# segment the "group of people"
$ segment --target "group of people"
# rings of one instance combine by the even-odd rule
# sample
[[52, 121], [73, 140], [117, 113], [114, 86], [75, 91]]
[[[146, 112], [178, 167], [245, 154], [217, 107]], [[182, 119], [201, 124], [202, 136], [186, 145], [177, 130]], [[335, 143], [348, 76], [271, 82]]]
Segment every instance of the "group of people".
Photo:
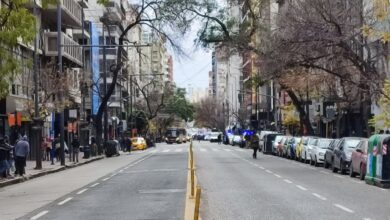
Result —
[[16, 177], [18, 175], [23, 176], [25, 173], [26, 160], [30, 151], [30, 146], [26, 135], [19, 137], [14, 146], [10, 145], [8, 136], [0, 137], [0, 178], [13, 178], [12, 172], [13, 172]]

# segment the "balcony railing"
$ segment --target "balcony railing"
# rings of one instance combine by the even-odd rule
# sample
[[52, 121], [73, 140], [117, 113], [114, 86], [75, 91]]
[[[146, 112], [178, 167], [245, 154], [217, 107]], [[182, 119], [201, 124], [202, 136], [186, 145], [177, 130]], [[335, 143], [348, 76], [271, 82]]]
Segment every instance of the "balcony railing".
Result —
[[107, 13], [106, 11], [105, 16], [107, 16], [111, 23], [112, 22], [120, 22], [122, 19], [124, 15], [123, 14], [120, 6], [115, 2], [111, 1], [106, 5]]
[[[61, 4], [62, 14], [62, 23], [72, 27], [81, 27], [82, 23], [82, 6], [78, 4], [76, 0], [60, 0]], [[55, 5], [49, 5], [49, 7], [43, 11], [43, 15], [48, 19], [53, 19], [55, 20], [57, 15], [56, 12], [57, 6]]]
[[[62, 50], [62, 55], [67, 59], [81, 66], [82, 64], [82, 49], [77, 42], [76, 42], [71, 38], [65, 34], [63, 32], [62, 34], [61, 45], [65, 45], [61, 48]], [[45, 53], [48, 56], [58, 56], [57, 39], [57, 32], [46, 32], [44, 35], [45, 41], [44, 45]]]

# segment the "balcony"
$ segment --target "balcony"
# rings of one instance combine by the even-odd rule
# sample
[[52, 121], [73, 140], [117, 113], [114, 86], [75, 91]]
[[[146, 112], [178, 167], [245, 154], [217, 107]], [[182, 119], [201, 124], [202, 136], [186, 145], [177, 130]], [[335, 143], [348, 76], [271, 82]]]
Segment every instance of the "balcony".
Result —
[[120, 5], [119, 7], [118, 3], [110, 1], [106, 6], [107, 11], [105, 12], [104, 17], [105, 17], [112, 23], [117, 23], [121, 22], [124, 15], [122, 11]]
[[[65, 34], [63, 33], [62, 33], [61, 45], [65, 45], [66, 46], [62, 47], [62, 55], [67, 59], [81, 66], [83, 64], [82, 61], [82, 49], [77, 42], [76, 42], [71, 38]], [[57, 32], [48, 32], [44, 33], [44, 46], [45, 54], [48, 56], [58, 56], [57, 43]]]
[[[61, 4], [62, 14], [62, 23], [67, 26], [74, 28], [80, 28], [82, 25], [82, 6], [78, 4], [76, 0], [60, 0]], [[50, 5], [45, 9], [43, 10], [42, 14], [46, 19], [44, 20], [51, 21], [56, 21], [57, 17], [57, 6], [55, 5]]]

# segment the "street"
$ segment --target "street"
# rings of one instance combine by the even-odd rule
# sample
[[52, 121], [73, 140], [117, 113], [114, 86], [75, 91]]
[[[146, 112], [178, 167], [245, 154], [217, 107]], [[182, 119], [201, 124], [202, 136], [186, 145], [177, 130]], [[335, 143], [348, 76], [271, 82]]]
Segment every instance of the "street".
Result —
[[363, 182], [345, 175], [335, 174], [321, 167], [313, 167], [309, 165], [269, 155], [258, 154], [258, 159], [252, 159], [252, 150], [205, 142], [194, 142], [194, 148], [197, 165], [197, 175], [203, 191], [201, 205], [202, 219], [373, 219], [390, 219], [390, 191], [376, 187], [368, 185]]
[[[252, 159], [252, 150], [206, 142], [194, 141], [195, 163], [198, 181], [202, 189], [201, 205], [200, 210], [202, 219], [372, 219], [390, 219], [390, 191], [365, 184], [364, 182], [346, 175], [336, 174], [323, 168], [260, 153], [257, 160]], [[188, 144], [168, 145], [164, 143], [143, 151], [134, 152], [130, 155], [124, 154], [118, 157], [109, 158], [76, 168], [49, 175], [11, 186], [2, 188], [0, 192], [0, 210], [2, 214], [2, 220], [13, 219], [183, 219], [185, 204]]]

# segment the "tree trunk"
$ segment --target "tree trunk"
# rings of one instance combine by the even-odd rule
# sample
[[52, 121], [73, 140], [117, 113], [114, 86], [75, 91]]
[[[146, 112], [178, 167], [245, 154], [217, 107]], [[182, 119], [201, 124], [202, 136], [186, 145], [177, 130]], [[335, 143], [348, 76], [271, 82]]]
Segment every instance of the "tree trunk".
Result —
[[[302, 106], [301, 103], [298, 98], [292, 90], [286, 90], [292, 101], [294, 105], [299, 113], [300, 121], [302, 125], [306, 128], [307, 134], [303, 134], [306, 135], [314, 135], [314, 131], [310, 122], [310, 119], [308, 114]], [[302, 130], [301, 132], [303, 132]]]

